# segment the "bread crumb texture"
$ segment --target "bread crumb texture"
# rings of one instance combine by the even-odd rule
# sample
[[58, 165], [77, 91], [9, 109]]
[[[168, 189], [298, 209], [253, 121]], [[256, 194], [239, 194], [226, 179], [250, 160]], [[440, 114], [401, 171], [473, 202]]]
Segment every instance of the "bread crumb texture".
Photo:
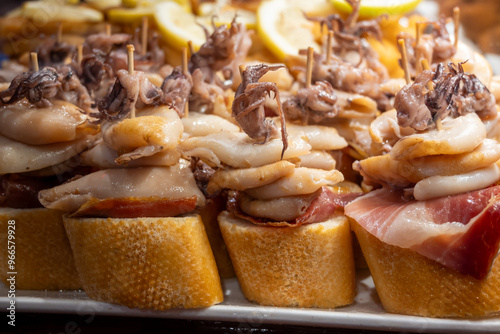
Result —
[[242, 290], [247, 299], [263, 305], [278, 306], [332, 308], [352, 303], [355, 295], [355, 274], [350, 227], [347, 219], [343, 216], [338, 216], [325, 222], [293, 227], [265, 227], [256, 225], [234, 217], [226, 211], [218, 215], [222, 234], [227, 245]]
[[102, 301], [125, 305], [131, 308], [144, 308], [162, 310], [173, 308], [194, 308], [211, 306], [223, 300], [221, 284], [215, 261], [204, 228], [203, 223], [198, 215], [183, 217], [121, 219], [103, 218], [76, 218], [63, 217], [70, 242], [74, 253], [76, 265], [81, 277], [84, 289], [90, 298]]
[[386, 311], [393, 313], [431, 317], [478, 317], [492, 314], [500, 311], [500, 261], [497, 257], [486, 279], [481, 281], [470, 276], [461, 274], [423, 256], [412, 250], [383, 243], [379, 239], [372, 235], [354, 221], [351, 222], [370, 270], [379, 296]]
[[[0, 208], [0, 256], [0, 278], [5, 284], [8, 277], [8, 272], [16, 271], [16, 289], [39, 290], [55, 290], [78, 289], [82, 287], [75, 265], [70, 245], [63, 224], [61, 212], [44, 208], [24, 209]], [[14, 232], [15, 252], [15, 270], [10, 270], [8, 266], [8, 226], [15, 226]], [[16, 223], [8, 225], [9, 220]]]

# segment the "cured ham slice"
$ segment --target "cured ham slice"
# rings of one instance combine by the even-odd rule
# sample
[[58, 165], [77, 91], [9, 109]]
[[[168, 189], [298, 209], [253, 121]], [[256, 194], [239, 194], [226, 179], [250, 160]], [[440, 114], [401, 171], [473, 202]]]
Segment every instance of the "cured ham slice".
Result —
[[485, 278], [498, 251], [500, 243], [500, 186], [495, 186], [477, 191], [425, 201], [405, 201], [400, 193], [383, 188], [373, 191], [349, 203], [345, 208], [345, 214], [354, 219], [369, 232], [385, 243], [413, 250], [423, 255], [463, 274], [470, 275], [478, 279]]
[[268, 200], [258, 200], [253, 198], [242, 192], [234, 191], [230, 191], [226, 208], [238, 217], [249, 221], [257, 225], [270, 226], [298, 226], [323, 221], [360, 195], [359, 193], [337, 193], [328, 187], [323, 186], [314, 193], [300, 196], [291, 196]]

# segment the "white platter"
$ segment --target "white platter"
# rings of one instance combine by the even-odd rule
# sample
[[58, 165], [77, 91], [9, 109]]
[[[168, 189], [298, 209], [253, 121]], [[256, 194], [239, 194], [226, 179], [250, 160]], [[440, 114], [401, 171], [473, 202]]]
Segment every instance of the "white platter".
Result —
[[[308, 326], [346, 328], [365, 330], [381, 330], [413, 332], [423, 333], [428, 332], [453, 333], [478, 333], [483, 332], [500, 333], [500, 316], [470, 320], [452, 319], [437, 319], [391, 314], [386, 313], [383, 309], [376, 293], [373, 282], [367, 271], [360, 271], [358, 275], [357, 285], [358, 293], [353, 305], [333, 310], [267, 307], [259, 306], [246, 300], [243, 296], [236, 279], [224, 279], [223, 284], [225, 297], [223, 303], [208, 308], [183, 310], [178, 309], [163, 311], [132, 309], [122, 306], [90, 300], [83, 291], [45, 291], [23, 290], [16, 291], [16, 312], [77, 314], [85, 318], [102, 315], [111, 316], [182, 319], [236, 322], [243, 326], [255, 328], [263, 324], [278, 324]], [[10, 301], [7, 296], [7, 289], [4, 285], [0, 285], [0, 309], [6, 310]]]

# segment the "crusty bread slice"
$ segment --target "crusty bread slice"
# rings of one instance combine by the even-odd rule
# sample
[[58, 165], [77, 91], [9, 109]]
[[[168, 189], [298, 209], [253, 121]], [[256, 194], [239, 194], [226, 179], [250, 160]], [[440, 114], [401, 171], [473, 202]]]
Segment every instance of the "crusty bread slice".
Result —
[[500, 261], [497, 257], [490, 272], [485, 280], [481, 281], [469, 276], [461, 274], [423, 256], [412, 250], [391, 245], [384, 243], [368, 232], [355, 221], [350, 221], [357, 236], [374, 281], [379, 296], [386, 311], [393, 313], [431, 317], [472, 317], [483, 316], [500, 311]]
[[345, 216], [336, 216], [327, 221], [295, 227], [270, 227], [258, 226], [236, 217], [224, 210], [219, 216], [219, 224], [243, 292], [247, 299], [263, 305], [332, 308], [352, 303], [355, 295], [355, 273], [349, 222]]
[[[0, 208], [0, 256], [0, 277], [3, 282], [10, 276], [9, 272], [15, 272], [16, 289], [48, 290], [77, 289], [82, 287], [75, 265], [71, 249], [62, 220], [62, 212], [44, 208], [23, 209]], [[14, 245], [14, 268], [8, 268], [8, 241], [9, 227], [13, 225], [15, 229], [10, 228], [14, 237], [10, 246]], [[8, 221], [15, 222], [9, 225]]]
[[216, 262], [219, 273], [222, 278], [230, 278], [235, 276], [234, 269], [219, 227], [217, 218], [219, 214], [225, 207], [225, 203], [222, 196], [207, 200], [207, 205], [198, 210], [197, 213], [201, 216]]
[[82, 280], [83, 287], [89, 297], [93, 299], [124, 305], [133, 308], [147, 308], [159, 310], [174, 308], [194, 308], [211, 306], [222, 301], [223, 297], [220, 279], [215, 262], [203, 224], [199, 215], [191, 215], [183, 217], [121, 219], [105, 218], [76, 218], [64, 217], [64, 222], [75, 258], [76, 265]]

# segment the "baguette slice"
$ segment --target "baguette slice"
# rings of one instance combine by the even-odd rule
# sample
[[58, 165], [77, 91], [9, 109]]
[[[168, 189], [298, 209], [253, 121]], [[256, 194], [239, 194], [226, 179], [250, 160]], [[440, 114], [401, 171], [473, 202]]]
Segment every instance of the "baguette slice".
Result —
[[[82, 287], [75, 265], [71, 249], [62, 220], [62, 212], [44, 208], [23, 209], [0, 208], [0, 258], [0, 278], [5, 284], [10, 272], [16, 272], [16, 289], [47, 290], [55, 290], [78, 289]], [[8, 246], [15, 246], [14, 253], [14, 268], [9, 268], [8, 263], [9, 259]], [[15, 229], [10, 228], [12, 237], [8, 245], [9, 226], [14, 226]], [[9, 224], [9, 221], [14, 221], [14, 224]]]
[[76, 265], [85, 291], [90, 298], [123, 305], [133, 308], [146, 308], [160, 310], [175, 308], [194, 308], [211, 306], [223, 300], [221, 284], [215, 261], [200, 215], [192, 215], [183, 217], [120, 219], [106, 218], [71, 218], [64, 215], [64, 222], [75, 258]]
[[352, 303], [355, 295], [355, 273], [349, 222], [345, 216], [336, 216], [327, 221], [295, 227], [272, 227], [258, 226], [233, 216], [225, 210], [219, 216], [219, 224], [244, 295], [250, 300], [263, 305], [278, 306], [334, 308]]
[[497, 257], [487, 277], [482, 281], [466, 275], [461, 274], [423, 256], [412, 250], [384, 243], [368, 232], [352, 219], [351, 224], [360, 244], [374, 281], [379, 296], [385, 310], [392, 313], [430, 317], [475, 317], [488, 315], [500, 311], [500, 261]]

